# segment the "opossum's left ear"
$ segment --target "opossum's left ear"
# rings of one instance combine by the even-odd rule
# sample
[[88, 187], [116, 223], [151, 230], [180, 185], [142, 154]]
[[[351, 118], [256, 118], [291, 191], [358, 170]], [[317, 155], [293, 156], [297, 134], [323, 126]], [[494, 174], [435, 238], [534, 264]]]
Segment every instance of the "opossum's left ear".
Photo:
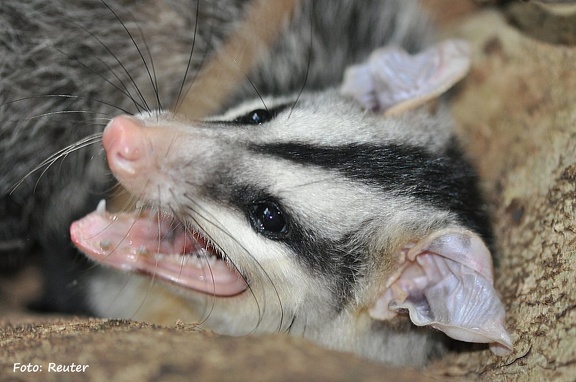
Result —
[[367, 109], [387, 115], [397, 114], [415, 108], [432, 99], [436, 98], [445, 92], [466, 75], [470, 66], [470, 55], [468, 45], [464, 40], [447, 40], [416, 55], [410, 55], [398, 47], [386, 47], [375, 50], [365, 63], [349, 67], [346, 71], [341, 89], [341, 94], [353, 97]]
[[415, 244], [405, 247], [401, 254], [401, 267], [386, 282], [386, 289], [371, 308], [370, 313], [372, 318], [380, 320], [390, 319], [400, 312], [408, 312], [411, 320], [416, 326], [431, 326], [442, 331], [452, 338], [468, 342], [489, 343], [492, 351], [499, 356], [509, 354], [512, 349], [512, 343], [504, 326], [505, 309], [493, 285], [493, 276], [491, 254], [480, 237], [473, 232], [463, 229], [444, 229], [427, 236]]

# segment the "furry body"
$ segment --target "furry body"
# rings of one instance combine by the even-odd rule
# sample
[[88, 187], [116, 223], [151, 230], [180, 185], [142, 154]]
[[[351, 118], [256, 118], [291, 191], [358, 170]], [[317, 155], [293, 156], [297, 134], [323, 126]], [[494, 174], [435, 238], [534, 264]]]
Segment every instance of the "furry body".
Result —
[[[186, 71], [190, 50], [194, 48], [190, 80], [212, 50], [219, 46], [241, 16], [247, 1], [213, 1], [209, 3], [171, 0], [156, 2], [87, 0], [71, 3], [64, 1], [4, 1], [0, 6], [1, 30], [0, 103], [1, 119], [0, 161], [4, 164], [0, 176], [0, 211], [4, 217], [0, 225], [3, 258], [18, 259], [38, 244], [46, 255], [47, 309], [68, 310], [69, 306], [81, 306], [83, 297], [73, 298], [77, 293], [72, 286], [82, 259], [69, 246], [68, 227], [70, 222], [87, 212], [110, 188], [113, 182], [107, 174], [100, 147], [92, 146], [70, 153], [68, 160], [60, 161], [43, 176], [26, 176], [43, 161], [64, 148], [102, 130], [108, 119], [122, 111], [135, 112], [146, 108], [142, 98], [150, 103], [149, 108], [157, 108], [157, 98], [166, 106], [175, 104]], [[411, 28], [416, 12], [415, 6], [394, 2], [388, 11], [368, 14], [375, 19], [358, 28], [355, 42], [349, 39], [348, 29], [353, 19], [339, 25], [332, 22], [336, 17], [352, 18], [384, 5], [371, 0], [352, 13], [349, 3], [326, 7], [330, 2], [314, 2], [314, 7], [331, 11], [313, 13], [308, 9], [300, 11], [290, 31], [275, 50], [249, 78], [260, 93], [286, 94], [300, 89], [306, 80], [307, 88], [318, 89], [340, 81], [345, 67], [367, 55], [373, 47], [392, 41], [416, 50], [423, 46], [424, 34]], [[151, 64], [143, 41], [150, 49], [158, 85], [158, 98], [135, 43], [139, 45], [150, 69]], [[233, 104], [244, 97], [255, 98], [254, 88], [248, 83], [228, 103]], [[394, 7], [405, 8], [397, 22], [386, 22], [395, 19]], [[131, 32], [137, 42], [132, 41], [125, 28]], [[314, 50], [314, 56], [309, 55], [311, 43]], [[22, 179], [14, 193], [10, 191]], [[122, 23], [106, 5], [117, 13]], [[310, 13], [316, 18], [311, 24]], [[138, 106], [126, 93], [135, 98]]]
[[[100, 133], [110, 117], [124, 110], [135, 112], [146, 108], [144, 100], [156, 102], [155, 89], [135, 44], [141, 47], [150, 67], [151, 62], [146, 51], [142, 34], [149, 45], [157, 77], [159, 98], [168, 104], [175, 102], [187, 64], [191, 47], [195, 45], [194, 65], [198, 67], [208, 52], [221, 41], [232, 26], [229, 21], [237, 19], [241, 2], [212, 2], [202, 9], [203, 18], [198, 18], [199, 37], [195, 40], [192, 32], [196, 25], [195, 6], [185, 1], [144, 2], [134, 1], [113, 1], [105, 3], [99, 1], [88, 0], [71, 3], [64, 1], [7, 1], [0, 4], [1, 32], [0, 101], [1, 121], [0, 159], [4, 165], [0, 175], [0, 211], [3, 217], [0, 227], [0, 236], [5, 256], [20, 258], [38, 246], [42, 254], [46, 283], [46, 296], [41, 304], [43, 309], [62, 311], [89, 311], [84, 302], [83, 292], [76, 287], [77, 272], [86, 264], [70, 245], [68, 230], [70, 222], [86, 213], [110, 188], [113, 183], [106, 171], [101, 148], [93, 145], [71, 153], [66, 160], [60, 161], [39, 180], [39, 176], [25, 177], [43, 161], [61, 150], [95, 133]], [[134, 35], [134, 43], [125, 28]], [[16, 190], [11, 189], [23, 179]], [[117, 13], [117, 17], [106, 5]]]
[[[310, 338], [332, 348], [353, 351], [366, 357], [392, 363], [422, 364], [443, 347], [435, 332], [411, 327], [407, 320], [375, 321], [368, 313], [376, 296], [382, 293], [381, 281], [391, 275], [398, 263], [397, 255], [435, 230], [464, 226], [489, 241], [490, 231], [475, 184], [475, 174], [460, 154], [451, 132], [450, 119], [442, 108], [436, 112], [419, 111], [388, 120], [365, 111], [357, 103], [337, 93], [346, 66], [363, 61], [375, 48], [389, 44], [399, 45], [410, 51], [419, 51], [429, 43], [429, 29], [415, 2], [393, 1], [336, 2], [330, 1], [304, 2], [275, 46], [248, 77], [250, 81], [231, 95], [221, 115], [200, 122], [157, 110], [176, 103], [194, 37], [193, 69], [198, 67], [207, 53], [218, 46], [241, 16], [245, 1], [188, 2], [176, 0], [163, 2], [107, 2], [123, 21], [133, 19], [123, 11], [129, 10], [137, 21], [120, 23], [108, 7], [96, 1], [35, 3], [4, 2], [0, 7], [8, 37], [0, 47], [6, 60], [1, 77], [2, 115], [32, 115], [2, 122], [1, 161], [19, 163], [1, 175], [2, 196], [20, 179], [26, 180], [2, 201], [2, 208], [10, 212], [8, 224], [2, 226], [2, 236], [26, 249], [28, 240], [38, 241], [46, 255], [48, 274], [46, 301], [52, 309], [94, 312], [100, 315], [158, 320], [195, 319], [222, 333], [240, 335], [256, 332], [284, 331]], [[115, 106], [125, 113], [137, 113], [135, 119], [115, 118], [103, 136], [111, 171], [131, 193], [146, 205], [138, 213], [163, 220], [166, 214], [186, 241], [199, 240], [219, 255], [197, 254], [208, 286], [201, 285], [202, 293], [179, 287], [181, 280], [162, 276], [162, 266], [138, 265], [133, 270], [162, 278], [175, 286], [173, 292], [151, 290], [151, 280], [98, 270], [77, 274], [78, 262], [68, 265], [74, 253], [68, 245], [67, 225], [93, 207], [113, 183], [105, 169], [101, 147], [79, 149], [49, 170], [39, 181], [25, 175], [41, 160], [64, 146], [103, 129], [110, 117], [119, 113]], [[100, 260], [110, 265], [123, 249], [110, 250], [111, 238], [92, 242], [78, 232], [98, 228], [106, 213], [100, 212], [76, 231], [74, 241], [85, 252], [107, 252]], [[227, 295], [209, 284], [223, 264], [242, 277], [247, 289]], [[144, 34], [152, 57], [146, 72], [140, 54], [126, 35], [125, 26], [139, 42]], [[260, 219], [263, 212], [281, 215], [279, 228]], [[66, 21], [51, 29], [50, 23], [38, 22], [35, 15]], [[142, 252], [136, 262], [146, 261], [150, 246], [125, 249]], [[155, 259], [164, 265], [170, 253], [158, 253]], [[136, 146], [137, 158], [124, 156]], [[123, 171], [138, 168], [136, 178]], [[183, 252], [181, 270], [187, 269]], [[83, 113], [58, 113], [69, 109]], [[131, 76], [140, 91], [133, 90]]]

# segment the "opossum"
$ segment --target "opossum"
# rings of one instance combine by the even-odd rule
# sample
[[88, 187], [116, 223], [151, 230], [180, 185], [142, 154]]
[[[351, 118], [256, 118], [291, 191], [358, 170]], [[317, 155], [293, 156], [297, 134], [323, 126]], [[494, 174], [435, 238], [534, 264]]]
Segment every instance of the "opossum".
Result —
[[[166, 110], [152, 79], [157, 102], [151, 107], [136, 99], [137, 112], [111, 118], [101, 136], [110, 171], [137, 202], [133, 212], [107, 212], [105, 201], [93, 212], [71, 224], [71, 238], [81, 251], [107, 268], [92, 269], [73, 278], [81, 284], [81, 308], [101, 316], [134, 318], [163, 322], [191, 318], [222, 334], [240, 335], [267, 332], [284, 332], [308, 338], [329, 347], [388, 363], [422, 365], [445, 348], [441, 334], [425, 326], [431, 326], [459, 340], [488, 343], [498, 355], [510, 351], [512, 344], [504, 326], [504, 309], [492, 285], [491, 232], [474, 171], [459, 148], [445, 104], [415, 107], [445, 91], [453, 82], [452, 52], [459, 43], [430, 46], [429, 30], [415, 2], [389, 1], [342, 2], [304, 1], [270, 53], [247, 76], [249, 83], [230, 96], [224, 110], [200, 121]], [[71, 179], [84, 187], [78, 199], [66, 204], [67, 194], [60, 194], [56, 207], [62, 223], [75, 219], [104, 195], [109, 182], [99, 160], [85, 158], [79, 162], [80, 170], [91, 169], [86, 175]], [[114, 38], [100, 45], [101, 38], [76, 20], [72, 24], [99, 48], [109, 49]], [[182, 51], [172, 59], [154, 60], [156, 74], [174, 62], [186, 72]], [[243, 2], [216, 2], [237, 20], [242, 16]], [[115, 15], [122, 3], [104, 3], [105, 11]], [[50, 235], [44, 233], [45, 249], [60, 250], [66, 246], [52, 247]], [[231, 28], [221, 19], [219, 42]], [[169, 3], [201, 9], [202, 2]], [[195, 23], [178, 25], [185, 36]], [[97, 101], [117, 105], [117, 101], [99, 96]], [[125, 66], [143, 64], [138, 59], [121, 63]], [[167, 97], [178, 97], [177, 85]], [[81, 128], [82, 134], [103, 128]], [[158, 13], [159, 26], [164, 22], [163, 13]], [[424, 52], [411, 57], [399, 49], [413, 53]], [[55, 98], [67, 98], [61, 90]], [[43, 219], [55, 217], [50, 210]], [[56, 305], [71, 306], [68, 300]]]
[[149, 107], [158, 107], [158, 101], [174, 104], [187, 73], [190, 80], [195, 77], [195, 70], [186, 71], [188, 65], [196, 69], [234, 27], [247, 1], [224, 1], [194, 2], [178, 0], [153, 1], [107, 0], [52, 1], [32, 0], [24, 2], [8, 0], [0, 2], [0, 158], [2, 169], [0, 173], [0, 268], [8, 267], [6, 259], [18, 264], [29, 254], [40, 252], [44, 273], [44, 297], [33, 304], [39, 310], [75, 313], [91, 313], [85, 302], [85, 289], [77, 277], [88, 264], [70, 244], [69, 227], [71, 222], [85, 214], [113, 188], [113, 180], [107, 171], [99, 142], [99, 136], [110, 117], [124, 111], [134, 113]]

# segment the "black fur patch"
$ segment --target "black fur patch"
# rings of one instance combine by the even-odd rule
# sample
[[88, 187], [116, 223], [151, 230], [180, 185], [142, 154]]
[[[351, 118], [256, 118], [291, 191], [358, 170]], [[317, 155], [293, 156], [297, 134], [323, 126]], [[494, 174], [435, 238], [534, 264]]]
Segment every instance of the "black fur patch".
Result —
[[483, 208], [483, 201], [477, 186], [477, 176], [474, 170], [464, 157], [455, 140], [453, 139], [443, 155], [435, 156], [417, 147], [405, 145], [391, 144], [380, 146], [369, 144], [352, 144], [341, 146], [318, 147], [311, 145], [296, 143], [286, 143], [252, 146], [252, 150], [258, 153], [288, 160], [300, 164], [319, 167], [338, 172], [351, 179], [379, 188], [384, 192], [394, 195], [408, 195], [437, 208], [449, 210], [457, 215], [465, 226], [481, 235], [490, 248], [492, 236], [488, 217]]
[[288, 230], [281, 240], [274, 240], [284, 243], [297, 255], [296, 260], [302, 263], [312, 276], [331, 281], [330, 292], [334, 295], [337, 305], [333, 307], [337, 312], [343, 309], [351, 294], [356, 281], [363, 271], [363, 266], [367, 261], [367, 249], [358, 245], [352, 246], [353, 239], [348, 234], [339, 239], [333, 240], [320, 237], [302, 222], [294, 218], [295, 214], [284, 206], [281, 199], [271, 195], [265, 191], [257, 189], [252, 186], [243, 186], [236, 188], [229, 201], [247, 213], [247, 220], [250, 220], [249, 212], [253, 203], [265, 201], [273, 202], [281, 208], [287, 219]]
[[[455, 213], [464, 225], [482, 236], [489, 248], [492, 244], [492, 234], [488, 218], [483, 208], [483, 202], [477, 186], [477, 177], [474, 170], [464, 157], [455, 140], [449, 145], [443, 154], [435, 156], [417, 147], [394, 144], [379, 146], [371, 144], [352, 144], [341, 146], [320, 147], [297, 143], [283, 143], [253, 146], [249, 149], [260, 154], [280, 158], [303, 165], [320, 167], [330, 171], [335, 171], [348, 178], [394, 195], [412, 196], [429, 205]], [[343, 308], [351, 295], [356, 279], [361, 278], [367, 254], [366, 248], [351, 245], [353, 232], [348, 233], [336, 241], [320, 237], [283, 204], [280, 198], [254, 186], [240, 185], [225, 200], [247, 213], [252, 203], [260, 201], [272, 201], [283, 209], [289, 225], [289, 233], [280, 240], [298, 255], [296, 260], [301, 262], [312, 275], [333, 281], [332, 292], [338, 304], [334, 307], [337, 311]]]

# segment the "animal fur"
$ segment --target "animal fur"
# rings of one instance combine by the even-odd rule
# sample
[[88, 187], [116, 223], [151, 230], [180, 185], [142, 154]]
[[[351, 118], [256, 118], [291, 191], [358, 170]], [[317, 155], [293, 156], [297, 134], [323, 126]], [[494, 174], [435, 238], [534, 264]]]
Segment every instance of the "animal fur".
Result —
[[[66, 158], [49, 167], [45, 165], [30, 175], [43, 161], [66, 147], [102, 131], [109, 118], [124, 111], [135, 112], [148, 107], [157, 108], [159, 99], [165, 107], [175, 105], [185, 74], [190, 82], [206, 58], [236, 26], [248, 1], [117, 1], [82, 0], [71, 3], [59, 1], [9, 1], [0, 3], [0, 51], [2, 59], [0, 69], [0, 161], [4, 164], [0, 176], [0, 211], [4, 217], [0, 225], [0, 239], [3, 258], [18, 259], [39, 245], [45, 261], [47, 286], [46, 308], [60, 310], [81, 306], [83, 299], [74, 288], [77, 272], [83, 261], [69, 245], [68, 224], [85, 213], [110, 190], [113, 181], [106, 172], [100, 147], [93, 145], [69, 153]], [[248, 84], [227, 102], [231, 105], [246, 96], [255, 97], [254, 87], [262, 94], [281, 94], [301, 88], [305, 82], [308, 89], [325, 87], [340, 79], [344, 67], [366, 56], [372, 47], [395, 41], [415, 51], [423, 46], [423, 34], [410, 25], [423, 25], [414, 5], [394, 1], [388, 11], [370, 13], [370, 17], [356, 33], [348, 33], [352, 19], [336, 24], [334, 19], [355, 17], [354, 5], [348, 2], [328, 7], [329, 2], [312, 2], [296, 16], [291, 28], [275, 49], [249, 77], [253, 85]], [[360, 8], [383, 7], [378, 1], [364, 3]], [[396, 23], [394, 7], [405, 9]], [[192, 47], [193, 51], [190, 73], [185, 72]], [[310, 7], [329, 10], [325, 12], [313, 12]]]
[[[195, 319], [222, 333], [241, 335], [256, 332], [283, 331], [310, 338], [332, 348], [350, 351], [385, 362], [421, 365], [444, 348], [436, 333], [412, 326], [408, 319], [373, 320], [370, 306], [382, 291], [381, 280], [393, 274], [399, 257], [433, 231], [448, 229], [469, 230], [490, 243], [490, 230], [475, 184], [474, 170], [466, 163], [451, 133], [450, 119], [443, 107], [433, 112], [424, 110], [385, 120], [336, 92], [346, 68], [365, 60], [378, 46], [398, 45], [410, 52], [420, 51], [430, 43], [430, 28], [414, 2], [390, 1], [336, 2], [324, 0], [302, 2], [277, 42], [238, 90], [229, 96], [217, 116], [198, 122], [164, 111], [177, 104], [185, 74], [189, 82], [208, 54], [221, 44], [243, 15], [247, 1], [194, 2], [171, 0], [163, 2], [87, 1], [3, 2], [0, 11], [7, 32], [0, 48], [5, 60], [0, 72], [2, 113], [0, 161], [15, 164], [0, 177], [2, 207], [11, 214], [1, 228], [3, 243], [15, 243], [10, 249], [28, 250], [31, 242], [37, 242], [46, 256], [47, 282], [44, 302], [49, 309], [90, 312], [106, 316], [161, 320]], [[113, 115], [135, 113], [135, 119], [113, 119], [103, 138], [112, 172], [145, 207], [139, 214], [174, 215], [174, 224], [190, 236], [201, 235], [248, 284], [248, 291], [228, 298], [177, 288], [156, 287], [154, 269], [135, 269], [152, 274], [153, 280], [96, 269], [78, 272], [84, 266], [70, 246], [66, 226], [90, 210], [111, 191], [113, 180], [104, 164], [99, 134]], [[145, 126], [160, 134], [149, 142], [164, 154], [162, 161], [155, 159], [133, 180], [114, 167], [115, 137], [121, 131], [138, 131]], [[264, 203], [273, 210], [279, 206], [289, 221], [287, 232], [268, 233], [252, 213]], [[30, 171], [44, 158], [90, 135], [84, 146], [58, 158], [40, 178]], [[87, 243], [78, 231], [74, 240], [85, 252], [110, 249], [108, 240]], [[251, 127], [254, 110], [265, 110], [263, 124]], [[186, 70], [192, 45], [191, 72]]]

